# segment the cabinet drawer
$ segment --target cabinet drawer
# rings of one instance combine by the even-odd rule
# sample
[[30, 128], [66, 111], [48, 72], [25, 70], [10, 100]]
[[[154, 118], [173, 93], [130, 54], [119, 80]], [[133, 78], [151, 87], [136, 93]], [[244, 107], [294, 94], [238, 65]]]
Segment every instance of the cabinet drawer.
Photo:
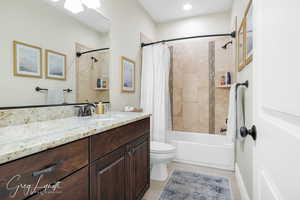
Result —
[[[7, 164], [0, 166], [0, 200], [12, 200], [10, 199], [18, 200], [23, 199], [29, 195], [30, 195], [30, 192], [26, 194], [25, 190], [21, 186], [25, 185], [35, 187], [38, 183], [38, 187], [41, 187], [47, 184], [51, 184], [63, 178], [77, 170], [87, 165], [89, 161], [88, 158], [88, 139], [78, 141], [59, 147], [36, 154]], [[16, 193], [13, 197], [10, 196]]]
[[58, 186], [55, 190], [54, 188], [46, 190], [49, 192], [47, 192], [41, 193], [30, 198], [28, 199], [31, 200], [88, 200], [89, 198], [89, 173], [88, 166], [72, 175], [61, 181], [56, 185]]
[[94, 161], [100, 158], [106, 154], [111, 152], [128, 143], [146, 134], [149, 134], [150, 128], [150, 118], [148, 118], [143, 120], [132, 123], [118, 128], [105, 132], [101, 134], [97, 135], [91, 137], [91, 157], [92, 161]]

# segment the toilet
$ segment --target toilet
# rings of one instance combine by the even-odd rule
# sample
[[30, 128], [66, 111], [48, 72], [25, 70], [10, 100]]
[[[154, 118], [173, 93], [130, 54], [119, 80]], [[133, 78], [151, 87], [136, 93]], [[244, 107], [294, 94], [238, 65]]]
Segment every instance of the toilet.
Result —
[[173, 146], [169, 144], [158, 142], [152, 141], [150, 144], [150, 150], [151, 170], [151, 179], [154, 180], [161, 181], [165, 181], [168, 177], [167, 164], [173, 160], [175, 158], [176, 154], [176, 147]]

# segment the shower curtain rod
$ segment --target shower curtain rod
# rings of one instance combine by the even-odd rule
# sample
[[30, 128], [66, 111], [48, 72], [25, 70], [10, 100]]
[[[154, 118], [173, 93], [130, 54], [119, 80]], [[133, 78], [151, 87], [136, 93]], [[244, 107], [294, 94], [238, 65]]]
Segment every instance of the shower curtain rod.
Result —
[[104, 48], [100, 49], [97, 49], [84, 52], [76, 52], [76, 56], [79, 57], [80, 57], [85, 54], [95, 52], [101, 51], [110, 50], [110, 48]]
[[156, 44], [169, 42], [182, 40], [193, 39], [200, 38], [213, 37], [217, 37], [232, 36], [230, 37], [234, 38], [236, 37], [236, 33], [234, 30], [232, 33], [222, 34], [215, 34], [207, 35], [203, 35], [188, 37], [178, 38], [166, 40], [163, 40], [151, 43], [142, 43], [141, 45], [142, 49], [143, 47], [152, 45]]

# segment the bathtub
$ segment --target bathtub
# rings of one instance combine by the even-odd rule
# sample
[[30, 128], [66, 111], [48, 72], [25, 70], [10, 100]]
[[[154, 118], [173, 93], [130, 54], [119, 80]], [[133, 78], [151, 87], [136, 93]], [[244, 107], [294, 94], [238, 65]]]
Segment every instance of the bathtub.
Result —
[[227, 170], [234, 171], [235, 147], [234, 143], [226, 136], [207, 134], [196, 133], [180, 132], [174, 131], [169, 134], [169, 143], [177, 147], [176, 157], [175, 161], [184, 163], [204, 166]]

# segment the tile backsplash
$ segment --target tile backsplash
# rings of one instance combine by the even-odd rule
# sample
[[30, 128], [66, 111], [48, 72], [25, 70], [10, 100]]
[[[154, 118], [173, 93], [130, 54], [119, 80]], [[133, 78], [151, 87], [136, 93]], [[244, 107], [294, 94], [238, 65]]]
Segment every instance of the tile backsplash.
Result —
[[67, 118], [71, 117], [76, 116], [76, 110], [74, 106], [58, 106], [56, 107], [48, 107], [36, 108], [16, 109], [4, 110], [0, 110], [0, 128], [16, 125], [26, 124], [35, 122], [39, 122], [53, 120]]

